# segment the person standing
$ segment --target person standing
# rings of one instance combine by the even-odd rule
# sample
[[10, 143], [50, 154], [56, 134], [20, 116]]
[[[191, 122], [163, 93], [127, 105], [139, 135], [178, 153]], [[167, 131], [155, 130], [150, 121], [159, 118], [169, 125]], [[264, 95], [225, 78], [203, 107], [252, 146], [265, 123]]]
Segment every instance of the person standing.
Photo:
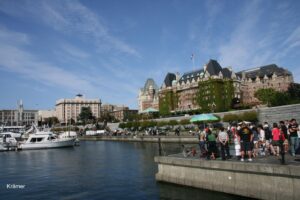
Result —
[[253, 139], [253, 134], [252, 132], [246, 124], [246, 123], [243, 122], [239, 131], [240, 140], [241, 150], [241, 160], [243, 163], [245, 154], [246, 151], [248, 155], [248, 161], [251, 162], [252, 160], [251, 156], [252, 154], [251, 143]]
[[265, 132], [262, 125], [258, 125], [259, 138], [258, 142], [258, 146], [260, 150], [259, 153], [260, 151], [260, 155], [265, 156]]
[[259, 134], [257, 128], [253, 125], [251, 126], [250, 127], [250, 128], [253, 134], [252, 148], [253, 150], [253, 157], [257, 157], [258, 155], [259, 148], [258, 144], [259, 138]]
[[277, 123], [275, 123], [273, 124], [272, 135], [272, 141], [271, 148], [273, 155], [278, 156], [279, 156], [279, 147], [280, 143], [279, 145], [280, 137], [280, 131], [278, 127]]
[[236, 156], [239, 161], [240, 159], [241, 153], [240, 149], [241, 151], [240, 143], [240, 139], [237, 129], [235, 128], [236, 129], [232, 129], [233, 135], [233, 139], [235, 151], [235, 156]]
[[211, 159], [215, 160], [217, 152], [216, 140], [215, 133], [214, 135], [208, 127], [206, 130], [207, 137], [206, 141], [207, 140], [208, 151], [207, 155], [207, 159]]
[[221, 152], [222, 160], [226, 160], [225, 153], [225, 149], [226, 151], [227, 158], [230, 158], [229, 146], [228, 142], [229, 144], [229, 137], [227, 133], [224, 128], [225, 127], [221, 127], [220, 130], [219, 134], [218, 135], [218, 140], [221, 146]]
[[198, 137], [199, 141], [200, 153], [200, 158], [202, 158], [206, 156], [207, 152], [205, 145], [206, 141], [205, 142], [206, 134], [204, 130], [203, 131], [199, 130], [199, 137], [198, 135], [199, 139]]
[[269, 152], [269, 154], [272, 154], [272, 151], [271, 153], [270, 148], [272, 140], [272, 133], [268, 123], [266, 121], [263, 126], [263, 127], [265, 134], [265, 144], [267, 152]]
[[290, 134], [290, 142], [291, 152], [292, 156], [295, 156], [295, 152], [298, 147], [298, 134], [297, 132], [299, 131], [299, 127], [295, 119], [291, 119], [291, 122], [289, 126], [288, 125], [288, 129]]
[[280, 121], [280, 129], [282, 133], [283, 134], [285, 139], [283, 143], [284, 150], [285, 154], [288, 150], [288, 128], [286, 126], [284, 121]]

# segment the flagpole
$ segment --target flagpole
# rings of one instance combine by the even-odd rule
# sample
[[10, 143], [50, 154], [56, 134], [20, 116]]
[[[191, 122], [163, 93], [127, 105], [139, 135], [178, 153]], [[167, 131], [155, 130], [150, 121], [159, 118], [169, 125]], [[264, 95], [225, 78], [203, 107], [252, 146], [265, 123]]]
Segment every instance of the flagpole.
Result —
[[195, 70], [195, 66], [194, 57], [194, 53], [192, 53], [191, 57], [193, 65], [193, 72]]

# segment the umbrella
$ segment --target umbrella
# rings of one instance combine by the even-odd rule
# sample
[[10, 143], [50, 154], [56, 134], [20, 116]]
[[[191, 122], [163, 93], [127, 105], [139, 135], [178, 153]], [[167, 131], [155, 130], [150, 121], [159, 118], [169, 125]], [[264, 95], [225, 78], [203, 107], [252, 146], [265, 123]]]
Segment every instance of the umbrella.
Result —
[[243, 123], [247, 124], [248, 125], [252, 123], [248, 121], [243, 121], [237, 124], [240, 125]]
[[151, 108], [148, 108], [145, 110], [139, 113], [150, 113], [159, 112], [159, 111], [155, 109], [150, 107]]
[[190, 121], [191, 122], [198, 122], [213, 121], [217, 121], [218, 119], [217, 117], [212, 114], [199, 114], [201, 115], [196, 115], [191, 118]]

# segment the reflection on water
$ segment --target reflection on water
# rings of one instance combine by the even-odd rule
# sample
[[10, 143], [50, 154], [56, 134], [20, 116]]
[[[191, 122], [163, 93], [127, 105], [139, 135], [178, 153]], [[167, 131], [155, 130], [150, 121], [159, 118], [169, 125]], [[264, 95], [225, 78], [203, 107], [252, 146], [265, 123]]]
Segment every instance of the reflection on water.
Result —
[[[91, 199], [200, 199], [223, 198], [232, 199], [232, 196], [191, 188], [156, 182], [154, 177], [157, 170], [157, 166], [154, 162], [154, 156], [158, 154], [158, 145], [154, 143], [138, 143], [104, 142], [99, 141], [97, 142], [82, 142], [80, 147], [57, 149], [25, 151], [15, 152], [0, 152], [0, 193], [1, 199]], [[163, 147], [169, 153], [177, 153], [180, 149], [180, 144], [164, 144]], [[7, 184], [13, 184], [26, 185], [25, 189], [6, 189]]]

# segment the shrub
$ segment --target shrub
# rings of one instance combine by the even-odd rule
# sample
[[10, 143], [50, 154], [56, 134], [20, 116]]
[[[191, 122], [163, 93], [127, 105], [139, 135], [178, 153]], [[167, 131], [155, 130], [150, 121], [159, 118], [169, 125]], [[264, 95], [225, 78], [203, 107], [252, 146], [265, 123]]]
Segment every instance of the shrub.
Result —
[[183, 119], [178, 123], [181, 125], [185, 125], [190, 124], [190, 121], [187, 119]]
[[239, 116], [235, 114], [225, 114], [223, 118], [224, 123], [225, 122], [229, 122], [238, 121], [239, 120]]
[[171, 120], [167, 123], [172, 126], [178, 125], [178, 121], [176, 120]]
[[251, 112], [247, 112], [243, 113], [241, 117], [243, 121], [257, 122], [258, 120], [258, 116], [256, 111], [249, 111]]
[[164, 121], [159, 121], [158, 123], [157, 121], [157, 126], [160, 127], [168, 125], [168, 122]]

